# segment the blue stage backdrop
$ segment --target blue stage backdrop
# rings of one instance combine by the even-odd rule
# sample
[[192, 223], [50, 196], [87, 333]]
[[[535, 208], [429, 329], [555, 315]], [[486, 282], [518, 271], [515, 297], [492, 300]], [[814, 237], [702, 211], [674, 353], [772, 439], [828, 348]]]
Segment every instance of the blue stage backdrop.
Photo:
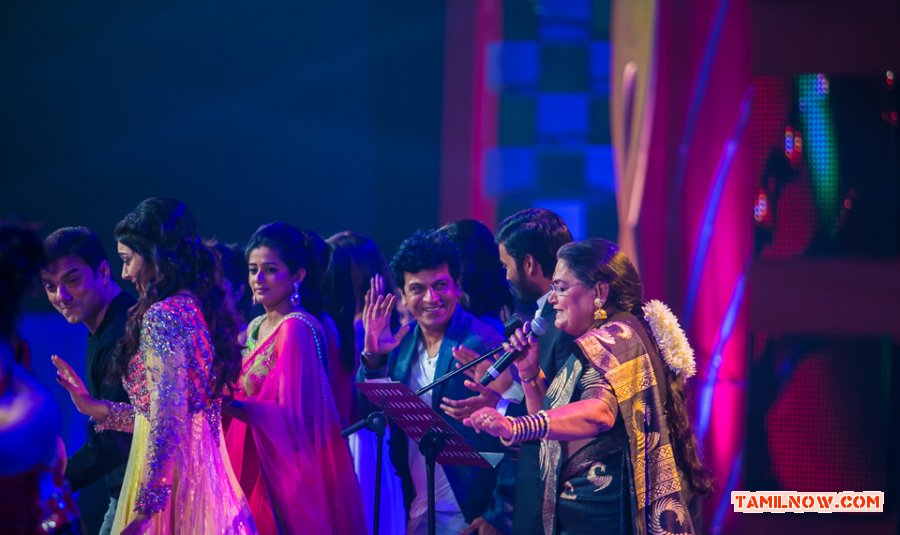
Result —
[[[438, 227], [438, 188], [444, 48], [445, 2], [413, 0], [349, 0], [341, 2], [274, 1], [261, 3], [222, 0], [194, 2], [86, 3], [3, 2], [0, 7], [0, 215], [37, 223], [43, 236], [61, 226], [86, 225], [104, 239], [117, 279], [121, 269], [112, 235], [114, 225], [142, 199], [151, 196], [177, 196], [190, 206], [204, 236], [243, 244], [260, 224], [278, 219], [328, 235], [347, 228], [371, 235], [389, 255], [415, 228]], [[54, 380], [48, 354], [57, 352], [83, 369], [86, 330], [81, 326], [68, 326], [40, 294], [30, 301], [21, 329], [33, 348], [36, 374], [56, 395], [66, 414], [65, 437], [71, 452], [84, 440], [85, 423]]]
[[4, 74], [0, 94], [0, 218], [13, 214], [42, 223], [44, 230], [81, 223], [93, 227], [111, 248], [113, 225], [143, 198], [154, 195], [176, 196], [188, 202], [204, 234], [229, 242], [244, 242], [259, 224], [280, 219], [327, 234], [350, 228], [373, 235], [389, 253], [415, 228], [439, 225], [437, 214], [444, 18], [444, 3], [384, 0], [325, 3], [275, 1], [259, 5], [227, 0], [215, 2], [98, 3], [55, 5], [7, 2], [0, 7], [0, 68]]

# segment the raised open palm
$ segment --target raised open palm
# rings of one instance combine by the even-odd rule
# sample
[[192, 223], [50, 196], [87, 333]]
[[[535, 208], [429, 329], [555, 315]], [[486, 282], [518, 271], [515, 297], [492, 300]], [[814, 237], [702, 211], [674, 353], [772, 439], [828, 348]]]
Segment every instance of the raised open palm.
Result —
[[95, 419], [100, 420], [105, 417], [108, 410], [106, 406], [91, 396], [82, 380], [68, 363], [56, 355], [52, 355], [51, 360], [57, 370], [57, 381], [68, 391], [75, 406], [78, 411]]
[[410, 329], [409, 325], [404, 325], [395, 333], [391, 332], [391, 314], [396, 303], [397, 297], [393, 294], [384, 295], [384, 280], [379, 274], [371, 279], [370, 289], [366, 292], [362, 318], [365, 331], [364, 340], [364, 350], [370, 353], [382, 355], [393, 351]]

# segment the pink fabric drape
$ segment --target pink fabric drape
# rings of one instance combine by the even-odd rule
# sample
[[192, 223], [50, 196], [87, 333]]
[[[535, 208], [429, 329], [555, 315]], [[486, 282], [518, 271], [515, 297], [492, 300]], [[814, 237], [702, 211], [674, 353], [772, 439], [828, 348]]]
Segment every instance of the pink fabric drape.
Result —
[[339, 422], [331, 392], [320, 359], [325, 350], [323, 330], [315, 319], [305, 314], [291, 314], [245, 358], [245, 366], [256, 358], [270, 359], [270, 371], [255, 387], [256, 393], [238, 392], [235, 397], [243, 401], [248, 419], [247, 424], [234, 419], [229, 425], [226, 442], [235, 472], [247, 496], [260, 533], [361, 533], [365, 531], [360, 494], [346, 443], [340, 435]]

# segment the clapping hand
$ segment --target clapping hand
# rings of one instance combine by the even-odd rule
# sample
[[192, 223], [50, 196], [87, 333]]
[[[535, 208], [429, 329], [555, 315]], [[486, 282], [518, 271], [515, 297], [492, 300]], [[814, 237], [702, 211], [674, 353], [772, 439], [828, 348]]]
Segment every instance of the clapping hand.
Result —
[[[446, 414], [461, 422], [476, 410], [487, 407], [495, 407], [501, 398], [500, 392], [505, 391], [512, 383], [512, 378], [508, 371], [504, 371], [497, 380], [493, 381], [489, 387], [482, 386], [479, 382], [492, 362], [485, 360], [475, 366], [463, 372], [470, 379], [464, 382], [466, 387], [478, 394], [464, 399], [456, 400], [445, 397], [442, 400], [440, 407]], [[453, 355], [457, 362], [457, 369], [477, 358], [478, 354], [466, 347], [460, 346], [453, 348]]]
[[493, 408], [483, 408], [475, 412], [468, 418], [463, 421], [464, 425], [471, 427], [478, 433], [483, 431], [493, 436], [509, 440], [512, 438], [513, 430], [511, 421]]
[[[452, 350], [457, 363], [456, 367], [459, 368], [471, 362], [479, 357], [478, 353], [464, 346], [458, 346]], [[484, 359], [473, 367], [463, 372], [470, 380], [479, 383], [486, 372], [494, 361], [490, 359]], [[490, 389], [498, 393], [506, 391], [511, 385], [514, 380], [505, 369], [497, 378], [490, 383]], [[480, 389], [472, 389], [480, 392]]]

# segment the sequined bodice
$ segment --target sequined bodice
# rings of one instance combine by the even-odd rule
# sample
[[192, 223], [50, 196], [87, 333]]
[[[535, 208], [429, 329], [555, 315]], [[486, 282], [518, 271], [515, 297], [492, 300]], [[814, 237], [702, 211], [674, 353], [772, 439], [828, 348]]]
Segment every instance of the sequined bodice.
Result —
[[194, 424], [204, 421], [212, 444], [219, 444], [221, 428], [221, 398], [213, 394], [216, 379], [213, 364], [214, 348], [202, 311], [193, 297], [188, 295], [175, 295], [151, 305], [143, 316], [138, 353], [131, 360], [123, 382], [132, 404], [105, 402], [110, 412], [94, 427], [99, 431], [106, 430], [131, 431], [136, 428], [136, 414], [140, 414], [148, 427], [144, 469], [133, 510], [149, 516], [165, 509], [172, 491], [173, 474], [178, 463], [193, 462], [183, 457], [190, 454]]
[[[125, 381], [125, 387], [136, 411], [150, 418], [150, 381], [163, 375], [163, 370], [155, 369], [160, 366], [181, 366], [185, 375], [185, 390], [180, 392], [172, 389], [177, 385], [165, 383], [159, 384], [161, 396], [171, 399], [186, 396], [188, 409], [191, 414], [202, 411], [218, 414], [220, 409], [220, 401], [213, 396], [213, 385], [215, 378], [213, 370], [213, 348], [210, 335], [201, 311], [192, 297], [177, 295], [153, 304], [145, 315], [141, 331], [140, 350], [130, 361]], [[178, 355], [176, 358], [148, 359], [146, 355]]]

